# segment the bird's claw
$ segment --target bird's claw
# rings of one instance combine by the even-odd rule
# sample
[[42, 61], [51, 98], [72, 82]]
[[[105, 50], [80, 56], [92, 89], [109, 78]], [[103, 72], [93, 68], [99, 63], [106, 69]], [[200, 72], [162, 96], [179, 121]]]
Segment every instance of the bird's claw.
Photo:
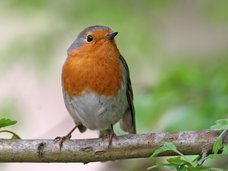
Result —
[[61, 137], [59, 136], [54, 139], [54, 143], [60, 142], [59, 143], [60, 151], [62, 148], [63, 144], [66, 140], [70, 140], [71, 136], [72, 135], [68, 135]]

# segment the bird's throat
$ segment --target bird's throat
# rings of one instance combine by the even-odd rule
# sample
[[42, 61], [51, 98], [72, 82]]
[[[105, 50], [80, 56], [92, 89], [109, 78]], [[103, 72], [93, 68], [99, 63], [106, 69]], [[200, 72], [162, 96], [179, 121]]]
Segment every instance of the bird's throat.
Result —
[[122, 75], [121, 66], [119, 58], [115, 57], [107, 56], [106, 57], [100, 56], [96, 56], [96, 54], [90, 55], [89, 56], [84, 54], [84, 57], [81, 53], [80, 57], [74, 56], [69, 56], [63, 67], [62, 75], [62, 79], [63, 87], [65, 91], [72, 95], [79, 96], [87, 92], [91, 91], [95, 92], [100, 95], [113, 96], [117, 94], [120, 88], [122, 80]]

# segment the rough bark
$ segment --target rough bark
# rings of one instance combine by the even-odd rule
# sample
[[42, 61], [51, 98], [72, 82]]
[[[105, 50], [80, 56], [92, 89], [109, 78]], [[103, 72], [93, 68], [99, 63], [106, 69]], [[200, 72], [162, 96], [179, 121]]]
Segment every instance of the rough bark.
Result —
[[[50, 139], [44, 140], [41, 139], [37, 140], [16, 140], [0, 139], [0, 162], [80, 162], [84, 163], [100, 161], [105, 161], [135, 158], [145, 158], [150, 156], [155, 150], [166, 142], [170, 142], [174, 143], [179, 151], [186, 155], [195, 155], [205, 153], [210, 154], [215, 140], [221, 132], [217, 131], [191, 131], [187, 132], [165, 133], [152, 133], [136, 135], [124, 135], [113, 139], [111, 146], [108, 147], [108, 140], [96, 139], [87, 139], [69, 140], [64, 143], [60, 152], [59, 144]], [[224, 134], [223, 140], [224, 144], [228, 142], [228, 138], [227, 134]], [[175, 155], [171, 152], [166, 152], [160, 155], [166, 156]]]

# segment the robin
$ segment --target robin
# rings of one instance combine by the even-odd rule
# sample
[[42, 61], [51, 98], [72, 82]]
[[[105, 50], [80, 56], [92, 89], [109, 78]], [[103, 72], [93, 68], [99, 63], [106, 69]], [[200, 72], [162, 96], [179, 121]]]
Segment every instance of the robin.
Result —
[[91, 130], [99, 130], [99, 137], [109, 139], [109, 145], [110, 145], [115, 134], [112, 126], [120, 120], [120, 126], [123, 131], [133, 134], [136, 134], [135, 114], [133, 102], [133, 94], [129, 72], [128, 66], [125, 60], [119, 51], [114, 40], [114, 39], [118, 32], [113, 32], [109, 27], [96, 25], [97, 26], [91, 26], [83, 30], [69, 48], [67, 52], [68, 56], [63, 66], [62, 73], [62, 88], [65, 105], [72, 118], [73, 118], [76, 125], [66, 136], [56, 138], [60, 143], [60, 149], [63, 143], [66, 139], [70, 139], [73, 131], [78, 128], [81, 133], [86, 131], [87, 128]]

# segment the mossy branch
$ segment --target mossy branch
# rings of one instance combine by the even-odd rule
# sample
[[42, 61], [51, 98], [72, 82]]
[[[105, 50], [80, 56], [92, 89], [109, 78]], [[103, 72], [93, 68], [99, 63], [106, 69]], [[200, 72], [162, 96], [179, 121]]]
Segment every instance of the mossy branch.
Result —
[[[18, 140], [0, 139], [0, 162], [80, 162], [84, 163], [100, 161], [107, 161], [123, 159], [138, 158], [145, 158], [150, 156], [155, 150], [166, 142], [171, 142], [176, 145], [177, 149], [182, 153], [186, 155], [198, 155], [204, 153], [210, 154], [214, 143], [216, 139], [220, 134], [220, 131], [191, 131], [187, 132], [165, 133], [152, 133], [136, 135], [124, 135], [113, 139], [112, 145], [108, 147], [108, 140], [96, 139], [79, 139], [65, 141], [60, 152], [59, 144], [50, 139], [46, 140], [39, 139], [35, 140]], [[228, 143], [228, 137], [227, 133], [223, 135], [223, 142]], [[174, 152], [165, 152], [160, 155], [167, 156], [174, 155]]]

